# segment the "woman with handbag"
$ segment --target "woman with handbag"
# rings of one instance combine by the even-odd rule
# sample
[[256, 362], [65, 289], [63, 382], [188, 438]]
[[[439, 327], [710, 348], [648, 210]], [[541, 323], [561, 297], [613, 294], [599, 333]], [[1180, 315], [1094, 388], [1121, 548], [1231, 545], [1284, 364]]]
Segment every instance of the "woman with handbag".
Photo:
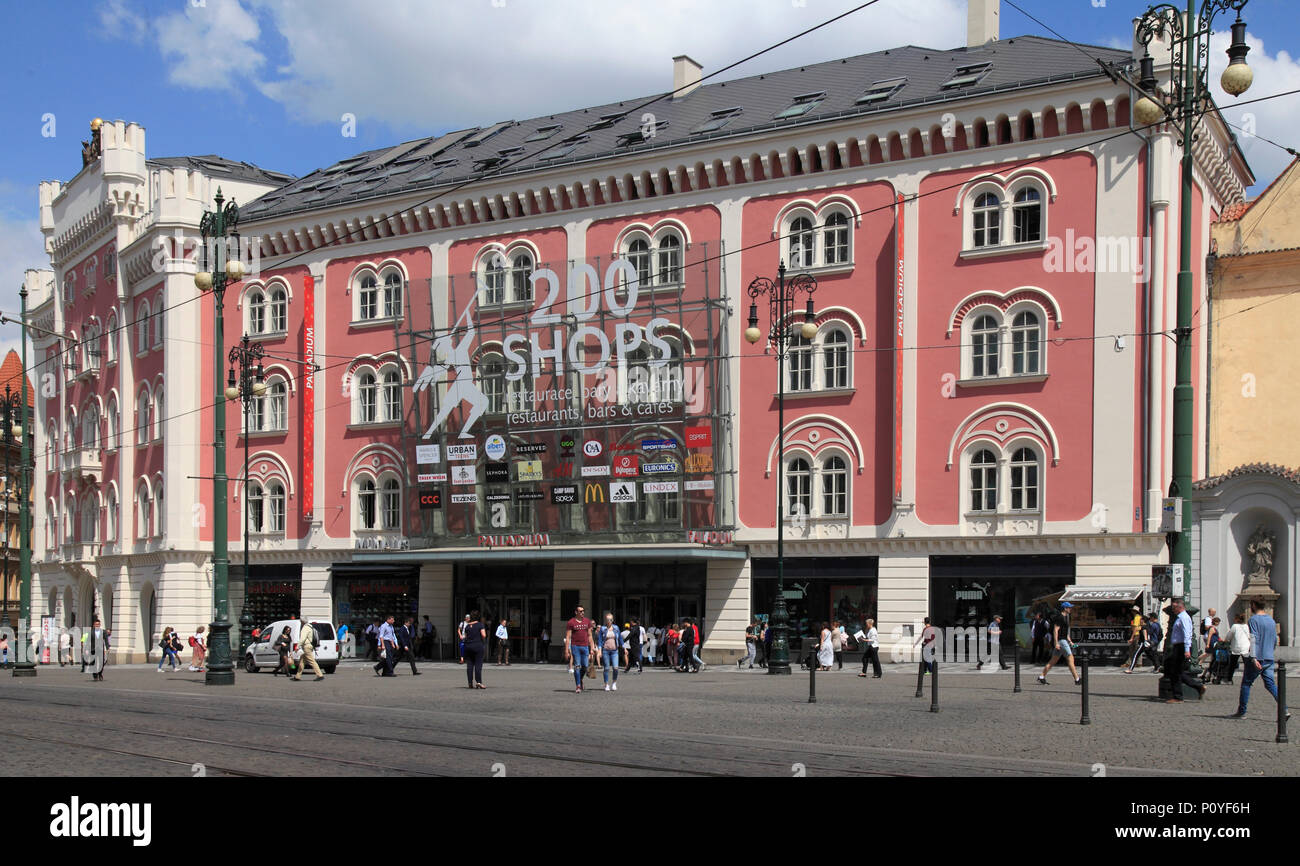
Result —
[[[627, 657], [627, 650], [622, 648], [621, 631], [615, 624], [612, 612], [607, 611], [604, 615], [604, 625], [599, 629], [598, 636], [599, 645], [603, 663], [602, 672], [606, 691], [617, 690], [617, 682], [620, 664], [620, 651], [622, 655], [622, 662], [626, 665]], [[611, 671], [613, 679], [611, 688]]]
[[174, 672], [178, 669], [179, 663], [172, 645], [174, 640], [173, 635], [173, 630], [170, 626], [165, 628], [159, 643], [159, 647], [162, 653], [159, 664], [157, 668], [157, 672], [162, 672], [164, 664], [170, 659], [172, 666], [170, 670]]
[[286, 676], [290, 676], [289, 667], [289, 655], [293, 642], [290, 626], [285, 626], [273, 644], [273, 648], [279, 655], [279, 664], [273, 673], [277, 676], [282, 673]]
[[486, 626], [480, 620], [479, 611], [475, 610], [469, 614], [469, 622], [465, 624], [464, 652], [468, 689], [483, 689], [487, 688], [482, 684], [482, 666], [487, 644], [487, 633]]
[[820, 641], [818, 645], [817, 662], [819, 671], [829, 671], [834, 660], [834, 649], [832, 641], [832, 633], [827, 623], [823, 622], [821, 626]]

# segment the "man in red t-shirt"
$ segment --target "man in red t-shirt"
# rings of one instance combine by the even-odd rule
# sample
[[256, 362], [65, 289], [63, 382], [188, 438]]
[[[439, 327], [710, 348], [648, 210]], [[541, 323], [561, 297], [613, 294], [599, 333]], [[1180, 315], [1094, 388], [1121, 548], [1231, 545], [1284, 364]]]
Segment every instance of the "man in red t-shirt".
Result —
[[577, 606], [574, 617], [566, 623], [565, 644], [565, 661], [571, 663], [574, 672], [576, 687], [574, 692], [582, 692], [583, 678], [590, 661], [591, 642], [590, 637], [595, 622], [585, 617], [585, 609], [581, 606]]

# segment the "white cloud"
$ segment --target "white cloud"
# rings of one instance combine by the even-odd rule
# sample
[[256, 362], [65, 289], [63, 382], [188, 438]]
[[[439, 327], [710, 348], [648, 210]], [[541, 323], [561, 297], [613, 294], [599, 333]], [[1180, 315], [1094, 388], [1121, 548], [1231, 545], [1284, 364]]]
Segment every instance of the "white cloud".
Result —
[[100, 25], [106, 36], [136, 44], [142, 43], [148, 35], [149, 29], [148, 23], [144, 17], [138, 14], [128, 5], [127, 0], [105, 0], [100, 7], [99, 17]]
[[207, 0], [201, 5], [187, 4], [182, 12], [163, 16], [154, 23], [155, 35], [164, 58], [169, 63], [168, 78], [174, 84], [197, 88], [235, 89], [241, 78], [256, 74], [265, 64], [265, 57], [256, 46], [261, 34], [257, 19], [236, 0]]
[[1227, 63], [1225, 52], [1230, 42], [1229, 33], [1215, 33], [1210, 42], [1211, 73], [1210, 78], [1215, 100], [1227, 120], [1238, 127], [1235, 131], [1241, 148], [1258, 181], [1251, 194], [1257, 194], [1291, 162], [1294, 157], [1263, 138], [1294, 148], [1300, 148], [1300, 112], [1296, 111], [1300, 94], [1255, 102], [1236, 109], [1234, 104], [1300, 88], [1300, 62], [1284, 50], [1269, 55], [1263, 40], [1248, 34], [1247, 42], [1251, 50], [1246, 58], [1255, 76], [1251, 88], [1239, 97], [1228, 96], [1219, 86], [1219, 77]]
[[[210, 36], [221, 34], [244, 61], [223, 64], [231, 75], [242, 74], [267, 97], [283, 104], [292, 118], [308, 123], [338, 123], [343, 114], [422, 132], [524, 117], [671, 90], [671, 57], [685, 52], [703, 64], [707, 73], [855, 6], [854, 0], [708, 0], [658, 0], [648, 16], [646, 3], [621, 0], [516, 0], [431, 3], [427, 0], [386, 0], [379, 15], [371, 4], [347, 0], [245, 0], [247, 9], [229, 0], [207, 0], [210, 8], [222, 3], [225, 25], [208, 24]], [[965, 43], [965, 3], [960, 0], [885, 0], [724, 75], [729, 78], [918, 42], [941, 49]], [[157, 28], [164, 52], [175, 61], [170, 77], [193, 87], [223, 86], [207, 66], [211, 56], [177, 47], [194, 43], [203, 10], [185, 10]], [[272, 49], [256, 40], [258, 21], [284, 41], [284, 57], [263, 57]]]

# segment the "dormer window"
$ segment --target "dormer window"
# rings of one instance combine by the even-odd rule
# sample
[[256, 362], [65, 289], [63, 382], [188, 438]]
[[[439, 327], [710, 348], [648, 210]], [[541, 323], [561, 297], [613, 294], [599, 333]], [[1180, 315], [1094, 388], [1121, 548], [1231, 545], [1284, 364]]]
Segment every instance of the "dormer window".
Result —
[[940, 86], [944, 90], [970, 86], [980, 82], [991, 69], [991, 63], [986, 62], [958, 67], [950, 78]]
[[551, 124], [539, 127], [532, 135], [525, 139], [526, 143], [546, 140], [552, 137], [563, 128], [561, 124]]
[[883, 103], [888, 101], [896, 95], [907, 83], [907, 77], [901, 77], [874, 82], [855, 103], [859, 105]]
[[733, 119], [743, 113], [743, 109], [740, 105], [729, 108], [723, 109], [711, 113], [709, 119], [691, 129], [691, 133], [696, 134], [716, 131], [726, 126]]
[[821, 91], [796, 96], [790, 106], [774, 115], [774, 119], [788, 119], [803, 116], [817, 107], [825, 98], [827, 92]]

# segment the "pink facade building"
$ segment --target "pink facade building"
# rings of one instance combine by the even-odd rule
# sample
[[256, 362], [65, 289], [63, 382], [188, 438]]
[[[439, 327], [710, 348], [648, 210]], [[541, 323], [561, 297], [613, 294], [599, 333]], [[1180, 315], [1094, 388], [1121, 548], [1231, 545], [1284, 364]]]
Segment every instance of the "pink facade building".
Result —
[[[190, 629], [208, 616], [212, 402], [211, 299], [196, 297], [193, 257], [177, 254], [218, 185], [241, 203], [243, 239], [257, 250], [256, 270], [226, 293], [226, 332], [262, 343], [269, 388], [243, 433], [240, 406], [228, 403], [231, 565], [240, 564], [247, 517], [251, 574], [233, 568], [232, 608], [264, 620], [291, 613], [360, 625], [383, 613], [428, 615], [444, 638], [471, 606], [510, 620], [518, 654], [533, 657], [543, 628], [557, 636], [575, 604], [660, 626], [691, 616], [704, 622], [706, 660], [742, 654], [746, 624], [770, 611], [775, 588], [776, 520], [785, 520], [786, 581], [797, 638], [822, 620], [876, 620], [891, 649], [927, 614], [943, 625], [982, 625], [995, 613], [1022, 619], [1032, 600], [1072, 584], [1142, 584], [1167, 557], [1158, 506], [1170, 479], [1173, 343], [1156, 333], [1173, 329], [1178, 149], [1171, 130], [1132, 128], [1129, 91], [1068, 43], [982, 31], [977, 20], [966, 48], [902, 48], [705, 86], [691, 58], [674, 60], [674, 94], [463, 130], [361, 154], [295, 180], [209, 157], [182, 164], [146, 160], [139, 126], [107, 124], [103, 156], [66, 185], [42, 186], [42, 216], [52, 258], [33, 321], [65, 339], [38, 336], [39, 382], [38, 599], [53, 611], [105, 611], [137, 652], [166, 624]], [[779, 263], [816, 278], [813, 338], [794, 345], [785, 374], [785, 455], [778, 453], [777, 363], [769, 345], [742, 340], [750, 281], [776, 275]], [[1194, 234], [1203, 253], [1210, 220], [1253, 181], [1228, 129], [1210, 113], [1198, 138]], [[1134, 61], [1129, 51], [1088, 49], [1118, 67]], [[1203, 381], [1206, 344], [1196, 329], [1197, 382]]]

